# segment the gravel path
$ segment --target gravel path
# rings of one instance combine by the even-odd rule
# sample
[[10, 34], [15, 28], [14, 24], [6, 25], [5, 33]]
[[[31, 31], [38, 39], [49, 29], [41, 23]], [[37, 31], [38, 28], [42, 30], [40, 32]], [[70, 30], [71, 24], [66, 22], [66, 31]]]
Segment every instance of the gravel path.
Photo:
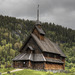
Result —
[[[11, 71], [10, 72], [10, 73], [23, 70], [24, 69], [16, 69]], [[6, 74], [8, 72], [5, 72], [1, 74]]]

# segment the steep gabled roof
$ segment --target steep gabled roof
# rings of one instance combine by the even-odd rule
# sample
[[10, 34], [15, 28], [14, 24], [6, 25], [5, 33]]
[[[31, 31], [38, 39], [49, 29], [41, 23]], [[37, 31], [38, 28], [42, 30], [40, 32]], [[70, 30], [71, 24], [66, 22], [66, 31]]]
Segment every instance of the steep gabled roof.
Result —
[[67, 57], [66, 56], [63, 52], [56, 43], [55, 45], [61, 54], [61, 56], [65, 57], [63, 56]]
[[19, 51], [20, 52], [21, 52], [28, 42], [31, 37], [31, 35], [29, 35], [23, 44]]
[[39, 29], [37, 25], [35, 25], [32, 31], [32, 34], [35, 28], [36, 28], [39, 33], [45, 35], [45, 33], [41, 27]]
[[38, 37], [33, 34], [30, 35], [34, 38], [34, 39], [43, 52], [48, 52], [52, 53], [59, 54], [64, 57], [67, 57], [65, 55], [59, 47], [59, 46], [54, 43], [47, 38], [45, 36], [43, 41], [39, 39], [38, 38]]
[[35, 34], [31, 34], [24, 44], [20, 50], [20, 51], [23, 50], [23, 49], [27, 43], [30, 38], [33, 38], [39, 47], [42, 51], [43, 52], [47, 52], [51, 53], [58, 54], [63, 57], [66, 57], [62, 51], [58, 46], [59, 45], [57, 45], [48, 39], [49, 38], [44, 37], [44, 40], [40, 40]]
[[45, 33], [42, 28], [37, 28], [39, 27], [35, 26], [39, 33], [44, 35]]

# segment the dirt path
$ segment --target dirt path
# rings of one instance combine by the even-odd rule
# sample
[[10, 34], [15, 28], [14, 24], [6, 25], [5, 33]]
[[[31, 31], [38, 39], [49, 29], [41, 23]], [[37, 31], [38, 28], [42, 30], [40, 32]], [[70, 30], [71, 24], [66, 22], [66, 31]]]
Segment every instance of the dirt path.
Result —
[[[10, 72], [10, 73], [23, 70], [24, 69], [16, 69], [11, 71]], [[6, 74], [8, 72], [5, 72], [1, 74]]]

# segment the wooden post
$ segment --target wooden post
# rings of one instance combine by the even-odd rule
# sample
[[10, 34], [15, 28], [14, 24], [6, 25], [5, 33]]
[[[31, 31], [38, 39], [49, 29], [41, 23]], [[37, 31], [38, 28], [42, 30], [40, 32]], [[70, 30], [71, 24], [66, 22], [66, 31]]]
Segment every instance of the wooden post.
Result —
[[45, 63], [44, 61], [43, 68], [44, 70], [45, 68]]
[[63, 60], [64, 64], [63, 63], [63, 68], [65, 71], [65, 57]]
[[29, 60], [29, 64], [28, 67], [31, 68], [31, 62]]

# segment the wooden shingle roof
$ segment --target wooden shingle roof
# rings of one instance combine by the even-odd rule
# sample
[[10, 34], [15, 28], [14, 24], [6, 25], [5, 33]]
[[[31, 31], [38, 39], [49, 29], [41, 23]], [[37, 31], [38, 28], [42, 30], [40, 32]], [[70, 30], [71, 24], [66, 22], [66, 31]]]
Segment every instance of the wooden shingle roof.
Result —
[[22, 53], [18, 55], [12, 60], [17, 60], [15, 61], [22, 60], [33, 60], [33, 55], [32, 54]]
[[13, 61], [16, 60], [16, 61], [21, 60], [28, 60], [36, 62], [44, 61], [43, 56], [43, 54], [30, 54], [32, 53], [28, 54], [26, 53], [22, 53], [20, 54], [13, 59]]
[[45, 33], [42, 28], [37, 28], [39, 27], [35, 26], [39, 33], [45, 35]]
[[59, 59], [47, 58], [46, 57], [46, 61], [49, 62], [60, 63], [65, 63]]
[[62, 50], [60, 49], [58, 45], [49, 40], [48, 38], [44, 37], [44, 40], [43, 41], [38, 38], [35, 34], [31, 34], [23, 45], [20, 50], [20, 51], [23, 50], [23, 49], [30, 38], [33, 38], [39, 47], [43, 52], [54, 53], [54, 54], [58, 54], [63, 57], [66, 57]]
[[66, 57], [64, 53], [62, 51], [58, 46], [59, 45], [57, 45], [48, 39], [49, 38], [44, 37], [44, 38], [43, 42], [42, 40], [38, 39], [38, 37], [33, 34], [31, 34], [31, 35], [36, 42], [43, 52], [47, 52], [52, 53], [59, 54], [63, 57]]
[[42, 61], [47, 62], [60, 63], [64, 63], [59, 59], [46, 58], [42, 55], [44, 54], [32, 54], [22, 53], [20, 54], [13, 59], [14, 62], [15, 60], [18, 61], [25, 60], [29, 60], [35, 62], [44, 62]]

